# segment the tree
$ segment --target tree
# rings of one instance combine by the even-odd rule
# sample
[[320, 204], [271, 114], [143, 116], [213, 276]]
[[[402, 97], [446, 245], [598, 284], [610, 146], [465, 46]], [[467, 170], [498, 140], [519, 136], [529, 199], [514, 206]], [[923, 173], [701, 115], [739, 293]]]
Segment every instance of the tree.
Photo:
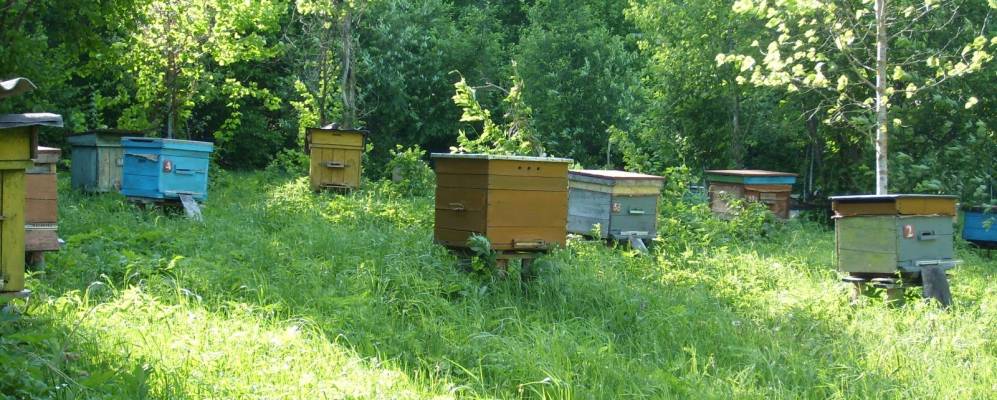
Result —
[[[481, 87], [473, 87], [467, 84], [463, 76], [454, 84], [455, 94], [452, 98], [455, 104], [463, 110], [460, 122], [481, 123], [481, 131], [476, 135], [469, 135], [467, 130], [461, 129], [457, 138], [458, 146], [451, 147], [451, 153], [474, 153], [542, 156], [546, 155], [541, 137], [533, 126], [532, 109], [524, 103], [522, 96], [524, 83], [516, 72], [516, 64], [513, 63], [512, 87], [507, 90], [494, 85], [488, 85]], [[476, 97], [479, 89], [497, 89], [506, 95], [503, 102], [506, 110], [504, 124], [498, 124], [492, 119], [491, 111], [482, 106]]]
[[[122, 56], [137, 87], [134, 105], [126, 109], [121, 121], [122, 126], [140, 129], [150, 129], [160, 121], [165, 123], [165, 136], [172, 138], [178, 128], [190, 135], [183, 127], [195, 105], [206, 103], [219, 96], [233, 100], [248, 96], [264, 98], [267, 106], [273, 108], [279, 100], [271, 96], [268, 90], [260, 89], [255, 83], [242, 81], [221, 71], [221, 67], [232, 64], [274, 58], [278, 51], [273, 43], [268, 43], [264, 33], [275, 30], [284, 12], [283, 4], [275, 0], [254, 0], [250, 1], [222, 0], [201, 1], [193, 0], [152, 0], [141, 6], [139, 27], [121, 46], [127, 47]], [[238, 123], [239, 111], [234, 108], [232, 117], [222, 126], [221, 131], [230, 130]], [[230, 105], [237, 107], [231, 100]]]
[[[967, 21], [965, 9], [974, 5], [972, 1], [900, 0], [889, 3], [885, 0], [837, 0], [825, 2], [738, 0], [733, 7], [734, 11], [763, 20], [775, 37], [763, 50], [756, 40], [754, 45], [762, 62], [758, 63], [751, 54], [718, 54], [717, 61], [722, 64], [735, 63], [743, 74], [738, 81], [763, 86], [783, 87], [791, 92], [804, 91], [821, 97], [822, 101], [809, 113], [828, 112], [825, 122], [833, 124], [844, 123], [862, 130], [870, 129], [874, 131], [876, 194], [885, 194], [888, 190], [889, 127], [902, 124], [902, 120], [888, 118], [893, 97], [902, 94], [909, 99], [924, 91], [935, 88], [950, 79], [978, 71], [993, 58], [989, 51], [997, 43], [980, 34], [956, 51], [952, 38], [962, 37], [965, 30], [980, 29]], [[908, 83], [903, 87], [895, 87], [893, 83]]]

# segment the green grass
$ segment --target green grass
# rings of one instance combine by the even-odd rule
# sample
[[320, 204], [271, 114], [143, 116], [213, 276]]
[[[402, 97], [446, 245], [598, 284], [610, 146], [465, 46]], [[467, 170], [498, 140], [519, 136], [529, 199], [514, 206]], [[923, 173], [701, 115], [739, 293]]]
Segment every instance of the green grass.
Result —
[[833, 268], [833, 234], [816, 225], [792, 223], [753, 240], [724, 233], [730, 223], [665, 215], [663, 240], [650, 258], [580, 240], [542, 260], [539, 278], [529, 283], [463, 272], [452, 255], [432, 243], [432, 199], [405, 199], [381, 184], [347, 197], [310, 194], [305, 180], [277, 179], [265, 174], [215, 174], [202, 225], [161, 211], [136, 209], [117, 195], [87, 196], [68, 190], [66, 178], [60, 181], [60, 231], [67, 248], [48, 256], [48, 267], [28, 277], [35, 295], [20, 317], [6, 314], [0, 330], [0, 398], [310, 399], [371, 398], [767, 398], [980, 399], [997, 392], [997, 287], [994, 283], [997, 262], [960, 248], [964, 264], [951, 275], [955, 305], [947, 311], [911, 298], [906, 306], [892, 309], [873, 299], [852, 308]]

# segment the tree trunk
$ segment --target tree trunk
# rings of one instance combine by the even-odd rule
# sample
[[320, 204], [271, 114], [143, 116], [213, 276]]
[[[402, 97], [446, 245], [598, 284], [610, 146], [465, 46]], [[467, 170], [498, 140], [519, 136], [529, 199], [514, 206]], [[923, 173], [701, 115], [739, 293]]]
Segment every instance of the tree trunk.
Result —
[[887, 53], [888, 49], [887, 42], [887, 25], [886, 0], [876, 0], [875, 9], [877, 28], [876, 91], [875, 105], [876, 117], [876, 136], [875, 140], [876, 160], [876, 195], [884, 195], [888, 193], [888, 131], [887, 127], [888, 119], [887, 111], [888, 101], [886, 92], [887, 84]]
[[[732, 110], [731, 121], [732, 125], [731, 140], [731, 155], [734, 168], [744, 168], [745, 164], [745, 155], [744, 140], [740, 125], [741, 103], [739, 87], [736, 78], [738, 74], [737, 70], [732, 65], [728, 81], [732, 102]], [[735, 32], [733, 23], [728, 25], [727, 34], [727, 52], [732, 54], [736, 52], [734, 37]]]
[[341, 24], [342, 46], [342, 88], [343, 110], [343, 120], [341, 124], [343, 129], [352, 129], [356, 123], [357, 116], [356, 103], [356, 83], [354, 67], [354, 57], [352, 21], [352, 12], [348, 6], [343, 14]]

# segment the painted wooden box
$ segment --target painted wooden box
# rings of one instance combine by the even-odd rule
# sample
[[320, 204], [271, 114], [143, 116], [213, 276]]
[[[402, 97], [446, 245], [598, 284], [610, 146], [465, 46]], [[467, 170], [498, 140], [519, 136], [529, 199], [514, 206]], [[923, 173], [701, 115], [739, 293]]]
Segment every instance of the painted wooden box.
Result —
[[59, 249], [59, 241], [57, 233], [57, 183], [56, 166], [61, 154], [61, 150], [57, 148], [44, 147], [38, 146], [33, 166], [27, 170], [26, 179], [25, 252], [55, 251]]
[[25, 238], [25, 228], [26, 170], [33, 167], [32, 159], [36, 157], [38, 126], [48, 125], [53, 126], [62, 126], [62, 118], [54, 114], [13, 114], [0, 116], [0, 293], [15, 293], [24, 292]]
[[362, 171], [361, 161], [365, 143], [365, 132], [360, 130], [344, 130], [335, 128], [330, 125], [322, 128], [312, 128], [307, 130], [307, 139], [310, 159], [309, 176], [312, 190], [331, 189], [355, 189], [360, 186]]
[[923, 266], [937, 266], [945, 270], [958, 264], [954, 257], [953, 219], [956, 214], [956, 196], [918, 195], [870, 195], [865, 196], [843, 196], [831, 197], [834, 212], [836, 243], [836, 260], [839, 271], [851, 274], [885, 274], [892, 275], [898, 273], [917, 276]]
[[974, 207], [966, 208], [963, 212], [964, 218], [962, 228], [962, 235], [964, 239], [982, 247], [993, 248], [997, 248], [997, 207]]
[[731, 197], [765, 204], [774, 215], [782, 219], [788, 219], [790, 207], [790, 194], [797, 175], [790, 173], [756, 170], [706, 170], [706, 177], [708, 184], [708, 194], [711, 208], [715, 213], [723, 215], [730, 211], [726, 198]]
[[125, 136], [140, 136], [140, 132], [120, 130], [108, 130], [104, 129], [87, 132], [67, 137], [71, 147], [71, 186], [75, 189], [91, 192], [115, 192], [121, 189], [123, 158], [123, 150], [121, 146], [121, 138]]
[[545, 250], [565, 244], [568, 207], [568, 187], [567, 172], [571, 159], [494, 155], [433, 153], [437, 182], [435, 205], [435, 241], [450, 247], [466, 247], [466, 240], [474, 234], [486, 235], [495, 250]]
[[126, 137], [121, 139], [124, 158], [122, 171], [123, 175], [121, 193], [129, 197], [159, 200], [178, 200], [180, 194], [189, 194], [195, 200], [202, 201], [207, 199], [209, 159], [214, 144], [207, 142], [154, 138]]
[[602, 170], [575, 170], [568, 173], [569, 195], [568, 223], [567, 230], [571, 233], [589, 235], [598, 223], [600, 237], [621, 240], [631, 238], [648, 239], [656, 237], [657, 208], [664, 177], [622, 171]]

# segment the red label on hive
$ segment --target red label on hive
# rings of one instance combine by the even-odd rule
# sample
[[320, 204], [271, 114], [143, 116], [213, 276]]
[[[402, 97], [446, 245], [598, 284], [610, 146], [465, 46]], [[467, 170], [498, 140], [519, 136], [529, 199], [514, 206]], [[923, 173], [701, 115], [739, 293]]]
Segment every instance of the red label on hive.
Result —
[[909, 239], [914, 237], [914, 229], [912, 225], [908, 224], [906, 225], [905, 225], [903, 229], [903, 233], [905, 238]]

